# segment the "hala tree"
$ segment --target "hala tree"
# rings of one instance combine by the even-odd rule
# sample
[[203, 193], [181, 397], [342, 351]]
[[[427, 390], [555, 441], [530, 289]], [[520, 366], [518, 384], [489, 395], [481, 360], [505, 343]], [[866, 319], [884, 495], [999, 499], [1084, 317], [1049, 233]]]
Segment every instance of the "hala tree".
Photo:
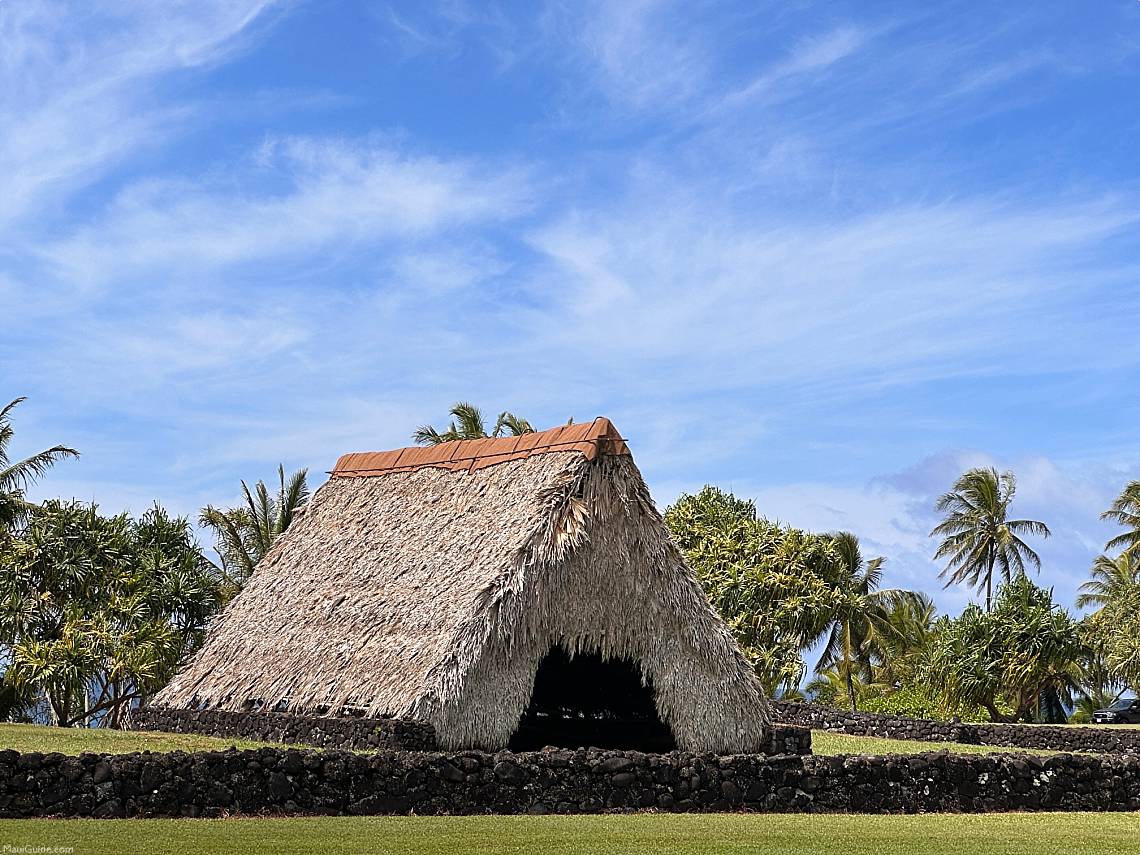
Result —
[[[952, 709], [978, 706], [986, 710], [994, 721], [1033, 721], [1043, 698], [1055, 697], [1068, 704], [1082, 677], [1080, 663], [1085, 652], [1075, 620], [1052, 602], [1052, 591], [1036, 586], [1023, 574], [1000, 586], [989, 613], [969, 604], [958, 619], [940, 621], [923, 676], [928, 684], [939, 689]], [[999, 707], [1012, 709], [1012, 715], [1005, 714]]]
[[963, 583], [985, 590], [986, 611], [991, 607], [994, 570], [1007, 582], [1014, 576], [1024, 574], [1027, 563], [1040, 570], [1040, 557], [1022, 538], [1027, 534], [1048, 538], [1051, 532], [1043, 522], [1025, 519], [1008, 520], [1009, 508], [1016, 491], [1016, 479], [1012, 472], [998, 473], [994, 468], [974, 468], [963, 474], [954, 484], [952, 490], [939, 498], [936, 508], [947, 516], [932, 532], [930, 536], [942, 538], [934, 557], [948, 561], [939, 578], [947, 578], [946, 585]]
[[24, 702], [45, 701], [51, 721], [64, 727], [94, 721], [120, 727], [128, 708], [167, 682], [180, 660], [200, 644], [206, 623], [222, 604], [222, 587], [215, 568], [204, 558], [185, 519], [171, 517], [157, 505], [137, 521], [124, 514], [104, 518], [94, 505], [49, 501], [36, 511], [23, 533], [0, 558], [0, 645], [9, 664], [3, 679], [11, 697]]

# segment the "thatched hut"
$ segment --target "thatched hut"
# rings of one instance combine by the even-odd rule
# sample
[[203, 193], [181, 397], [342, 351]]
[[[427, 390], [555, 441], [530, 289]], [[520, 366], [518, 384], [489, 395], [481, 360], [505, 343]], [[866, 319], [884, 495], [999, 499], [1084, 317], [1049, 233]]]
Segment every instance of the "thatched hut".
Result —
[[158, 708], [260, 710], [408, 718], [431, 722], [443, 747], [533, 747], [545, 744], [587, 744], [733, 753], [758, 750], [769, 722], [767, 702], [748, 664], [671, 540], [625, 442], [607, 419], [516, 437], [452, 442], [433, 447], [344, 455], [303, 514], [263, 559], [243, 591], [222, 614], [200, 650], [152, 704]]

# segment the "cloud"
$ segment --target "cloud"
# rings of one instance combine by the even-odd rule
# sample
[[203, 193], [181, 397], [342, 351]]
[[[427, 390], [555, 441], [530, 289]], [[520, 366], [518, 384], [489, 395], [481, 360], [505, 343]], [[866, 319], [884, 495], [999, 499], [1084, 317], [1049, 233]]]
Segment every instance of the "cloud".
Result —
[[526, 11], [509, 17], [497, 3], [489, 2], [472, 3], [465, 0], [447, 0], [436, 4], [406, 3], [391, 3], [373, 6], [370, 11], [385, 44], [395, 46], [405, 61], [423, 56], [454, 59], [477, 47], [494, 58], [498, 73], [505, 72], [534, 48], [536, 23]]
[[[734, 217], [690, 187], [673, 188], [660, 181], [628, 204], [570, 214], [532, 233], [531, 244], [551, 261], [544, 289], [553, 303], [541, 335], [568, 348], [575, 347], [604, 362], [669, 362], [674, 366], [657, 388], [683, 394], [697, 388], [796, 387], [800, 401], [863, 385], [913, 384], [924, 379], [1005, 371], [1059, 369], [1069, 365], [1072, 354], [1105, 333], [1103, 326], [1087, 326], [1068, 309], [1078, 292], [1114, 303], [1129, 300], [1116, 287], [1114, 265], [1082, 261], [1083, 254], [1110, 236], [1127, 233], [1137, 218], [1131, 207], [1095, 201], [1053, 206], [1014, 204], [982, 199], [901, 206], [844, 219], [801, 222], [760, 213]], [[1040, 325], [1020, 325], [1015, 317], [1029, 300]], [[1049, 342], [1039, 339], [1042, 327], [1051, 330]], [[1032, 347], [1032, 365], [1023, 359]]]
[[[710, 481], [749, 491], [773, 517], [815, 528], [852, 528], [889, 559], [888, 579], [936, 587], [929, 540], [933, 499], [968, 464], [1010, 461], [1023, 480], [1018, 507], [1055, 525], [1046, 567], [1071, 588], [1106, 535], [1094, 518], [1135, 460], [1127, 395], [1139, 364], [1135, 191], [1085, 153], [1042, 183], [1031, 168], [1045, 135], [989, 164], [972, 124], [1025, 101], [1028, 77], [1052, 72], [1073, 53], [1062, 28], [1046, 52], [1009, 45], [1033, 40], [1013, 20], [924, 13], [882, 23], [846, 22], [831, 8], [638, 2], [550, 5], [515, 15], [454, 3], [427, 10], [409, 3], [377, 7], [375, 29], [404, 48], [353, 56], [377, 76], [319, 93], [340, 106], [302, 124], [248, 70], [295, 71], [284, 40], [213, 88], [183, 85], [248, 49], [278, 16], [263, 3], [121, 4], [94, 16], [1, 2], [0, 163], [11, 180], [0, 210], [0, 295], [6, 314], [0, 372], [56, 414], [42, 436], [84, 449], [73, 489], [120, 503], [154, 495], [191, 510], [203, 497], [222, 503], [242, 478], [268, 477], [276, 461], [323, 470], [343, 451], [404, 445], [416, 423], [441, 420], [454, 400], [473, 398], [493, 412], [508, 407], [544, 425], [608, 414], [626, 431], [659, 499]], [[474, 132], [450, 100], [383, 90], [418, 61], [470, 83]], [[225, 111], [225, 149], [185, 150], [212, 121]], [[1067, 405], [1072, 424], [1049, 423]], [[956, 450], [965, 442], [1004, 453]]]
[[1057, 59], [1047, 52], [1032, 52], [1023, 54], [971, 70], [966, 74], [959, 85], [951, 91], [956, 95], [968, 95], [977, 91], [1005, 84], [1016, 78], [1054, 65]]
[[0, 205], [0, 224], [11, 225], [26, 217], [44, 213], [45, 206], [96, 180], [138, 147], [154, 145], [168, 129], [187, 116], [184, 108], [158, 102], [152, 95], [161, 78], [173, 71], [218, 63], [246, 45], [254, 23], [272, 4], [260, 1], [210, 0], [157, 5], [143, 2], [126, 2], [100, 8], [76, 9], [54, 4], [0, 3], [0, 43], [5, 44], [0, 66], [0, 168], [5, 176], [5, 189]]
[[412, 290], [434, 297], [471, 289], [507, 273], [511, 266], [491, 245], [480, 242], [465, 245], [450, 239], [409, 251], [394, 258], [390, 267], [393, 280], [403, 289]]
[[711, 63], [704, 35], [691, 19], [682, 23], [685, 6], [666, 0], [630, 0], [620, 3], [596, 2], [581, 8], [575, 5], [554, 6], [547, 30], [567, 43], [586, 74], [611, 103], [622, 107], [658, 112], [683, 102], [703, 89]]
[[297, 258], [334, 244], [375, 246], [388, 241], [413, 240], [440, 230], [479, 222], [509, 220], [532, 205], [529, 183], [521, 168], [492, 169], [471, 161], [405, 155], [383, 144], [335, 139], [289, 138], [271, 141], [235, 170], [192, 179], [156, 179], [137, 182], [120, 192], [104, 214], [66, 239], [41, 252], [69, 281], [114, 280], [149, 269], [177, 267], [193, 274], [266, 258]]
[[739, 109], [747, 103], [776, 96], [782, 99], [794, 98], [798, 89], [789, 82], [796, 78], [822, 72], [859, 51], [871, 36], [864, 28], [848, 25], [844, 25], [828, 32], [803, 38], [792, 49], [786, 58], [774, 63], [746, 85], [724, 96], [712, 109], [713, 113]]

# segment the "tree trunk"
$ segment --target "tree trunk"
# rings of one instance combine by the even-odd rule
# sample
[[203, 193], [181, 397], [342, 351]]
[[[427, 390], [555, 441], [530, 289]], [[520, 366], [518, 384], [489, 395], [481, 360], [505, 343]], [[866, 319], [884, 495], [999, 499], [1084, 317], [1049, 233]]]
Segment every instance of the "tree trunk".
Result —
[[996, 707], [993, 702], [988, 702], [988, 701], [981, 704], [990, 716], [992, 721], [1002, 723], [1011, 723], [1016, 720], [1002, 714]]
[[48, 694], [49, 703], [54, 719], [51, 723], [56, 726], [67, 726], [67, 719], [71, 704], [71, 694], [70, 689], [64, 689], [62, 696], [56, 695]]
[[987, 550], [987, 558], [988, 562], [986, 578], [986, 612], [990, 613], [992, 605], [992, 577], [994, 566], [996, 559], [992, 543]]
[[122, 729], [123, 709], [124, 703], [123, 699], [124, 695], [121, 682], [116, 680], [112, 690], [114, 701], [110, 718], [110, 727], [113, 729]]

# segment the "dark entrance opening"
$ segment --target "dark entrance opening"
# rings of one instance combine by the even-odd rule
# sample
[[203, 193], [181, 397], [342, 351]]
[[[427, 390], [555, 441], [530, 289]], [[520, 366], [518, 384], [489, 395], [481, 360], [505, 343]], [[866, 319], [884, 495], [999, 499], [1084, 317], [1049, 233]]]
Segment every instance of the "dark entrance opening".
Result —
[[666, 752], [677, 748], [673, 735], [657, 714], [652, 685], [643, 685], [638, 667], [628, 659], [603, 660], [599, 654], [579, 654], [571, 658], [562, 647], [556, 646], [549, 651], [538, 668], [531, 700], [509, 745], [511, 750], [537, 750], [545, 746], [615, 748], [631, 749], [649, 752]]

